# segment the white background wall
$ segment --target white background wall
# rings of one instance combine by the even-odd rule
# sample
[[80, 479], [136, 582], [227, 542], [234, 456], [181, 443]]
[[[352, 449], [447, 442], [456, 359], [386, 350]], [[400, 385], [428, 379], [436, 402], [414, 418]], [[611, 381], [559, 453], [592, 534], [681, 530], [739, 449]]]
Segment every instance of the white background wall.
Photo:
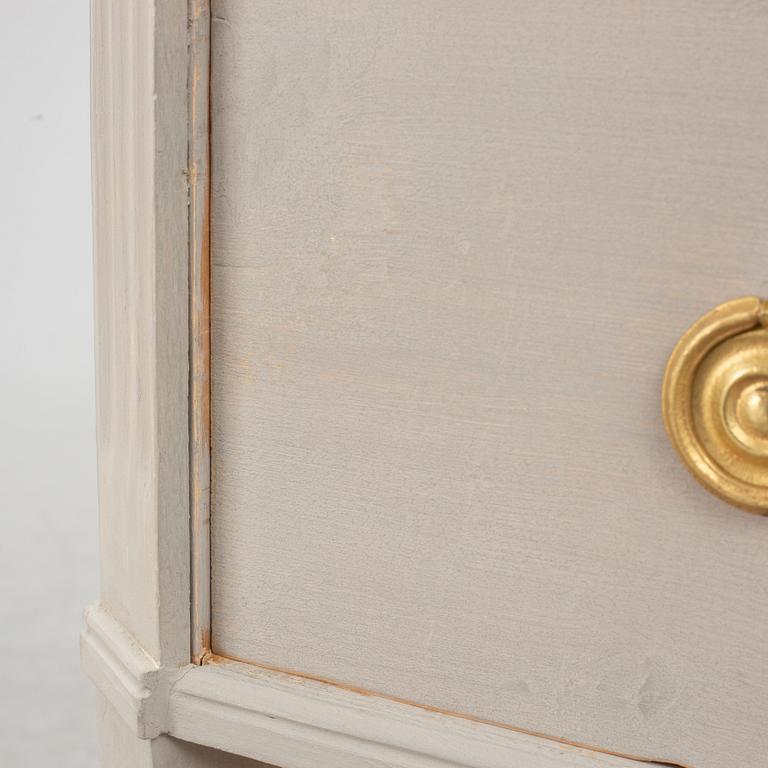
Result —
[[0, 766], [90, 768], [96, 765], [96, 715], [93, 692], [79, 670], [78, 641], [82, 608], [97, 597], [97, 517], [96, 512], [90, 206], [89, 112], [89, 10], [87, 0], [0, 0], [0, 67], [0, 149], [0, 431], [0, 659]]

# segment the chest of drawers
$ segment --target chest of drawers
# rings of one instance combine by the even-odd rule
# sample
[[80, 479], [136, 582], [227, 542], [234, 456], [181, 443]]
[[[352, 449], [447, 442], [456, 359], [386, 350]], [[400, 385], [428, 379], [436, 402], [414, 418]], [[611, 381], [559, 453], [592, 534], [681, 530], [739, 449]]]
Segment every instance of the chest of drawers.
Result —
[[665, 433], [660, 392], [667, 358], [687, 326], [724, 299], [768, 293], [768, 84], [768, 17], [759, 3], [495, 2], [296, 2], [95, 0], [93, 96], [102, 598], [86, 615], [83, 662], [104, 696], [104, 765], [240, 765], [256, 759], [287, 768], [631, 766], [649, 762], [703, 768], [764, 765], [768, 751], [768, 521], [716, 498], [689, 476]]

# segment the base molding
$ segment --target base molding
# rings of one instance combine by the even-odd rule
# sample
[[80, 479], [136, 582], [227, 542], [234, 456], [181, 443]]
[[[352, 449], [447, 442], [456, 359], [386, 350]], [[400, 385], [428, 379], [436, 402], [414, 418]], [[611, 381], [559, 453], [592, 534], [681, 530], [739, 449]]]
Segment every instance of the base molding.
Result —
[[166, 714], [170, 689], [187, 668], [175, 669], [162, 667], [138, 644], [133, 636], [101, 605], [89, 606], [84, 613], [85, 624], [80, 639], [81, 665], [84, 671], [136, 736], [142, 739], [152, 739], [164, 733]]
[[641, 768], [652, 764], [588, 750], [509, 729], [446, 714], [243, 663], [215, 658], [205, 666], [161, 667], [101, 605], [87, 608], [81, 640], [82, 667], [137, 738], [152, 739], [162, 734], [289, 768], [530, 768]]

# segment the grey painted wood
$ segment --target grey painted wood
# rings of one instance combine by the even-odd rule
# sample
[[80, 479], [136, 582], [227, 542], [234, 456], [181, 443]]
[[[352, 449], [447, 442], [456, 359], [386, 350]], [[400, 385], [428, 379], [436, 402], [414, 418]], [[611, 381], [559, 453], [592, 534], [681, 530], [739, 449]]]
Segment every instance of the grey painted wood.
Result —
[[433, 711], [328, 684], [218, 657], [214, 660], [186, 672], [173, 686], [167, 708], [167, 726], [169, 734], [288, 768], [662, 768], [656, 763], [640, 762], [569, 745], [517, 731]]
[[768, 17], [760, 4], [713, 0], [707, 3], [331, 2], [215, 0], [213, 8], [213, 409], [213, 650], [620, 753], [699, 766], [760, 765], [768, 749], [763, 713], [768, 705], [768, 525], [709, 496], [682, 470], [663, 432], [659, 400], [662, 367], [677, 337], [697, 316], [728, 297], [768, 293], [768, 80]]
[[155, 760], [153, 768], [274, 768], [267, 764], [230, 753], [167, 737], [160, 737], [153, 745]]
[[243, 757], [165, 736], [161, 736], [153, 740], [140, 739], [128, 729], [124, 722], [105, 699], [100, 694], [97, 698], [98, 715], [100, 727], [101, 768], [273, 768], [266, 764]]
[[210, 656], [200, 665], [190, 664], [183, 668], [158, 666], [119, 623], [101, 606], [87, 609], [81, 641], [81, 656], [84, 670], [90, 676], [112, 712], [125, 723], [125, 732], [132, 735], [124, 751], [116, 749], [116, 759], [132, 753], [134, 742], [156, 740], [161, 743], [163, 734], [288, 768], [360, 768], [362, 760], [366, 768], [640, 768], [652, 765], [596, 752], [511, 729], [459, 717], [271, 669]]
[[102, 603], [159, 663], [171, 665], [189, 662], [188, 337], [187, 115], [187, 0], [121, 2], [117, 0], [95, 0], [92, 11], [92, 94], [97, 422]]

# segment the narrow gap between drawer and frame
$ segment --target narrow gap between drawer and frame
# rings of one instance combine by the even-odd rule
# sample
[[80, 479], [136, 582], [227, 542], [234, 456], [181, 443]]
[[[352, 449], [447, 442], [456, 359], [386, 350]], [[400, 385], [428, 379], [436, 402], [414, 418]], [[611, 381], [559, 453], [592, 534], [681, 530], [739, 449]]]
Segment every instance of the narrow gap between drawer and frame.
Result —
[[189, 0], [188, 100], [189, 104], [188, 146], [189, 225], [189, 428], [190, 516], [190, 606], [191, 658], [193, 663], [202, 664], [211, 651], [210, 513], [211, 483], [211, 289], [211, 190], [210, 167], [211, 146], [210, 131], [210, 0]]

